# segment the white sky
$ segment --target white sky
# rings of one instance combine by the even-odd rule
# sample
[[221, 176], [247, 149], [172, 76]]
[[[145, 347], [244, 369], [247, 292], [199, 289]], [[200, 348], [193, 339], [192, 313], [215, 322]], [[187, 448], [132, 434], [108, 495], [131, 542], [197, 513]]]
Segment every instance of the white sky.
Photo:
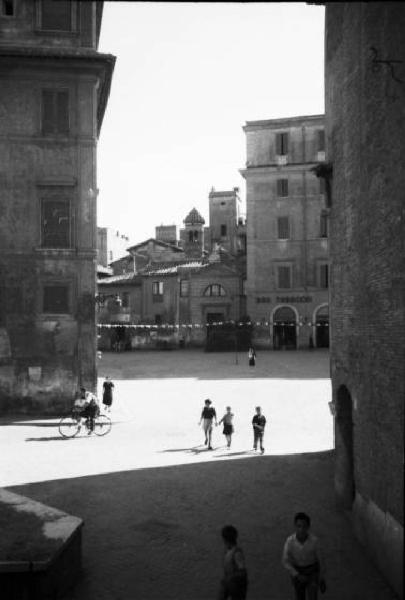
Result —
[[242, 127], [247, 120], [265, 119], [324, 113], [324, 57], [324, 8], [303, 3], [209, 3], [105, 2], [99, 50], [117, 56], [110, 97], [104, 120], [98, 148], [98, 225], [115, 227], [135, 243], [155, 235], [155, 225], [176, 223], [179, 228], [187, 213], [195, 206], [208, 222], [208, 193], [213, 185], [217, 191], [239, 186], [244, 199], [244, 181], [238, 171], [246, 163], [245, 137]]

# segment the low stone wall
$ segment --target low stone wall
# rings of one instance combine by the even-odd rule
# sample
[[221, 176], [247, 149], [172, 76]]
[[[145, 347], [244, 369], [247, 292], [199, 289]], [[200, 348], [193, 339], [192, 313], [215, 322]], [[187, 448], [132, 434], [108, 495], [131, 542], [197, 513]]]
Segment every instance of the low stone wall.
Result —
[[2, 600], [56, 600], [63, 597], [74, 585], [81, 573], [81, 536], [83, 520], [6, 490], [0, 488], [0, 521], [2, 535], [0, 541], [0, 593]]

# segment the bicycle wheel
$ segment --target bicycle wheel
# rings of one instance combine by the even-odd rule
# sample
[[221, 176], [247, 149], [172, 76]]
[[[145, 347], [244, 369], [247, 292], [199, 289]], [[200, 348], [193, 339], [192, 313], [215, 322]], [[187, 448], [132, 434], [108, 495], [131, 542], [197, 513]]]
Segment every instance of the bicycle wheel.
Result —
[[112, 425], [110, 418], [105, 415], [98, 415], [94, 420], [94, 433], [99, 436], [103, 436], [110, 432]]
[[72, 438], [77, 435], [80, 429], [80, 425], [78, 421], [70, 416], [62, 418], [59, 424], [59, 431], [62, 436], [66, 438]]

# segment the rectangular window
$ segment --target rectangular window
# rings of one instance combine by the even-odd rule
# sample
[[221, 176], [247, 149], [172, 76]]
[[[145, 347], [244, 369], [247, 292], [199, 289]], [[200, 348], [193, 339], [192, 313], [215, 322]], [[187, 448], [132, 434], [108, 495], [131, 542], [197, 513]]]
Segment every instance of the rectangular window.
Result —
[[162, 323], [162, 316], [159, 314], [155, 314], [155, 324], [157, 325], [161, 325]]
[[289, 266], [279, 266], [278, 269], [278, 287], [282, 289], [287, 289], [291, 288], [291, 267]]
[[328, 264], [325, 264], [320, 266], [320, 287], [323, 288], [328, 288], [329, 286], [328, 268]]
[[287, 197], [288, 195], [288, 179], [278, 179], [277, 182], [277, 195], [280, 197]]
[[130, 301], [129, 292], [123, 292], [121, 296], [122, 300], [122, 308], [129, 308], [129, 303], [130, 305], [129, 299]]
[[188, 297], [189, 293], [189, 280], [185, 279], [184, 279], [180, 281], [180, 296], [183, 297]]
[[44, 286], [43, 291], [43, 312], [48, 313], [65, 314], [69, 313], [69, 287], [65, 285], [50, 285], [48, 286]]
[[70, 0], [42, 0], [41, 5], [41, 27], [43, 30], [58, 31], [72, 31], [72, 9], [74, 5]]
[[276, 136], [276, 154], [279, 155], [287, 155], [288, 153], [288, 135], [287, 131], [282, 133], [277, 133]]
[[67, 135], [69, 132], [69, 94], [68, 90], [48, 90], [42, 90], [42, 131], [43, 135], [56, 134], [60, 134]]
[[9, 17], [13, 17], [15, 13], [14, 2], [14, 0], [1, 0], [1, 15], [4, 16]]
[[225, 237], [227, 234], [227, 226], [223, 224], [221, 226], [221, 237]]
[[318, 149], [317, 147], [318, 152], [324, 152], [325, 150], [325, 131], [323, 130], [317, 130], [317, 143]]
[[63, 199], [58, 200], [48, 199], [41, 200], [41, 246], [45, 248], [70, 248], [71, 244], [70, 201]]
[[71, 247], [71, 228], [70, 201], [62, 199], [60, 200], [46, 199], [42, 199], [41, 204], [41, 247], [45, 248], [66, 249]]
[[325, 179], [322, 177], [320, 177], [319, 180], [319, 194], [325, 195]]
[[326, 213], [322, 212], [320, 216], [320, 237], [323, 238], [327, 238], [328, 236], [328, 217]]
[[290, 233], [289, 218], [290, 217], [287, 216], [283, 217], [278, 217], [277, 221], [278, 231], [278, 239], [284, 240], [290, 238]]
[[152, 282], [152, 294], [155, 296], [159, 296], [163, 295], [163, 283], [162, 281]]

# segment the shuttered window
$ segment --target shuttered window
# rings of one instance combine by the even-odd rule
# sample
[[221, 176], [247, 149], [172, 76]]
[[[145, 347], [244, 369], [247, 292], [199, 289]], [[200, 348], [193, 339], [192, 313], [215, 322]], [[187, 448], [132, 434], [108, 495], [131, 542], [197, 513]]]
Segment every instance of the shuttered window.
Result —
[[329, 286], [328, 264], [325, 264], [320, 266], [320, 287], [323, 288], [328, 288]]
[[288, 154], [288, 135], [287, 131], [282, 133], [277, 133], [276, 136], [276, 154], [279, 155], [284, 155]]
[[323, 130], [318, 130], [317, 133], [317, 138], [318, 152], [324, 152], [325, 150], [325, 131]]
[[55, 134], [69, 134], [69, 94], [67, 90], [42, 90], [42, 132], [44, 135]]
[[283, 289], [287, 289], [291, 288], [291, 267], [289, 266], [279, 266], [278, 269], [278, 287]]
[[280, 197], [287, 197], [288, 195], [288, 179], [278, 179], [277, 182], [277, 195]]
[[328, 217], [326, 213], [322, 212], [320, 216], [320, 237], [323, 238], [327, 238], [328, 236]]
[[15, 12], [14, 5], [14, 0], [1, 0], [1, 15], [4, 16], [10, 17], [14, 16]]
[[70, 201], [67, 199], [54, 200], [56, 199], [42, 199], [41, 204], [41, 246], [44, 248], [53, 248], [58, 249], [71, 247], [71, 214]]
[[50, 313], [65, 314], [69, 313], [69, 287], [65, 285], [48, 285], [43, 287], [43, 313]]
[[281, 240], [289, 239], [290, 237], [289, 217], [287, 216], [283, 216], [285, 217], [278, 217], [277, 221], [278, 235], [278, 239], [283, 239]]
[[72, 7], [75, 5], [69, 0], [42, 0], [41, 5], [41, 27], [43, 30], [58, 31], [72, 31]]
[[163, 294], [163, 283], [162, 281], [152, 282], [152, 294], [155, 296], [162, 296]]

